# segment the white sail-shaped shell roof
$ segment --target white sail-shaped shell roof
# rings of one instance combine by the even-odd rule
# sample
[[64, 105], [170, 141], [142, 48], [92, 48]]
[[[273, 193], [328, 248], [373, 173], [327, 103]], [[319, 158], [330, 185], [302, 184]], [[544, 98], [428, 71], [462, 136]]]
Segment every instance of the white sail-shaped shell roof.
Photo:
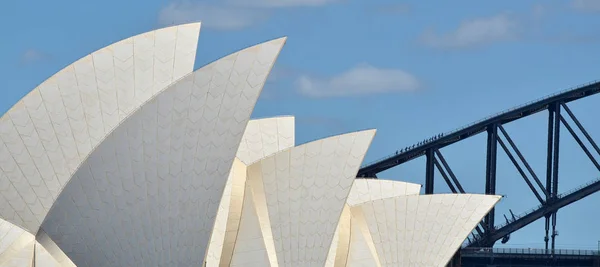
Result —
[[248, 124], [237, 153], [237, 156], [244, 164], [249, 165], [259, 160], [283, 150], [293, 147], [295, 143], [295, 120], [293, 116], [280, 116], [282, 117], [267, 118], [251, 120]]
[[64, 68], [29, 93], [0, 118], [0, 267], [169, 266], [313, 266], [339, 267], [358, 266], [444, 266], [472, 229], [499, 200], [499, 196], [471, 195], [419, 195], [420, 185], [394, 181], [354, 178], [376, 131], [370, 130], [339, 135], [296, 146], [294, 116], [249, 120], [255, 104], [286, 38], [275, 39], [237, 52], [192, 72], [200, 28], [200, 22], [165, 28], [134, 36], [101, 49]]
[[[219, 208], [215, 225], [211, 238], [211, 243], [208, 250], [206, 266], [228, 266], [236, 263], [231, 263], [235, 242], [239, 241], [237, 232], [244, 233], [244, 231], [239, 231], [242, 208], [242, 203], [248, 203], [244, 195], [246, 180], [246, 169], [247, 165], [282, 150], [293, 147], [295, 143], [295, 120], [293, 116], [282, 116], [273, 118], [255, 119], [249, 121], [241, 141], [236, 155], [236, 159], [230, 173]], [[246, 207], [246, 213], [251, 208]]]
[[334, 237], [338, 221], [359, 167], [374, 135], [376, 130], [369, 130], [326, 138], [286, 150], [264, 159], [248, 167], [248, 180], [254, 199], [255, 205], [263, 205], [256, 208], [263, 232], [263, 236], [270, 262], [282, 266], [323, 266], [326, 261], [329, 249]]
[[331, 266], [376, 266], [379, 264], [372, 239], [367, 231], [365, 222], [359, 210], [350, 208], [370, 201], [393, 197], [409, 195], [418, 195], [422, 185], [397, 181], [374, 179], [357, 179], [354, 182], [346, 203], [346, 206], [339, 222], [338, 228], [336, 233], [339, 237], [338, 241], [333, 243], [328, 258]]
[[379, 262], [383, 266], [445, 266], [468, 235], [481, 220], [499, 200], [501, 196], [466, 194], [441, 194], [439, 195], [419, 195], [401, 196], [370, 201], [354, 207], [363, 217], [374, 244]]
[[[84, 162], [60, 195], [41, 227], [77, 266], [134, 266], [148, 262], [162, 266], [199, 266], [203, 264], [207, 248], [220, 201], [240, 142], [251, 113], [269, 72], [286, 39], [281, 38], [245, 49], [216, 61], [179, 80], [142, 106], [113, 131]], [[85, 240], [87, 245], [81, 246], [81, 240]]]
[[42, 83], [12, 107], [0, 120], [0, 217], [32, 233], [36, 232], [62, 189], [80, 165], [99, 143], [126, 117], [174, 81], [193, 71], [200, 26], [199, 22], [165, 28], [138, 35], [110, 45], [84, 57], [63, 69]]
[[335, 266], [445, 266], [474, 227], [497, 202], [501, 196], [468, 194], [426, 195], [419, 195], [420, 185], [396, 181], [373, 179], [361, 179], [355, 181], [347, 202], [347, 206], [340, 219], [337, 231], [340, 238], [331, 246], [336, 246], [336, 250], [331, 250], [328, 260], [335, 259]]

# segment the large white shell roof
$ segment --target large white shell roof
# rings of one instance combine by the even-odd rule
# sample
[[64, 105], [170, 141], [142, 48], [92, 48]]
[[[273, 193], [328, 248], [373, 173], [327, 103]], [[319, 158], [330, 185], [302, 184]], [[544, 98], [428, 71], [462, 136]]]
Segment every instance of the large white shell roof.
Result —
[[35, 234], [58, 195], [81, 163], [104, 138], [127, 116], [170, 84], [193, 70], [200, 27], [200, 22], [164, 28], [138, 35], [115, 43], [86, 56], [66, 67], [45, 81], [23, 98], [0, 118], [0, 217]]
[[[285, 41], [284, 37], [248, 48], [211, 63], [178, 81], [153, 98], [120, 124], [91, 154], [75, 174], [58, 198], [41, 227], [71, 259], [78, 266], [133, 266], [148, 263], [164, 266], [198, 266], [202, 265], [219, 205], [234, 158], [251, 113], [269, 72]], [[86, 246], [80, 245], [84, 239]]]
[[0, 118], [0, 266], [4, 267], [165, 266], [386, 266], [444, 266], [469, 233], [501, 197], [469, 194], [419, 196], [420, 185], [395, 181], [354, 179], [376, 130], [360, 131], [321, 139], [295, 147], [294, 118], [289, 116], [253, 120], [249, 119], [266, 79], [287, 38], [280, 38], [250, 47], [220, 59], [192, 73], [201, 23], [193, 23], [155, 30], [117, 42], [80, 59], [46, 80], [22, 99]]

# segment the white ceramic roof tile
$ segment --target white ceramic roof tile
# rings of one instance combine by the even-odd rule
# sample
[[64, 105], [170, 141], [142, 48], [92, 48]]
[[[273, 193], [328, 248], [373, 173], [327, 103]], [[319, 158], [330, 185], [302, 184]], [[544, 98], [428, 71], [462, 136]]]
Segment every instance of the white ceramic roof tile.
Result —
[[[263, 240], [269, 261], [269, 266], [279, 266], [277, 259], [273, 232], [272, 229], [271, 220], [269, 216], [269, 212], [265, 189], [260, 168], [247, 168], [247, 176], [246, 185], [249, 186], [249, 191], [244, 191], [252, 193], [253, 200], [263, 239]], [[254, 179], [248, 179], [248, 177], [257, 177]]]
[[[374, 135], [376, 130], [369, 130], [325, 138], [286, 150], [264, 159], [248, 167], [248, 180], [254, 192], [264, 191], [264, 204], [259, 200], [256, 205], [264, 205], [269, 223], [261, 223], [270, 227], [270, 232], [262, 230], [268, 244], [268, 236], [272, 234], [278, 265], [283, 266], [324, 266], [342, 210], [359, 167]], [[259, 220], [262, 213], [259, 209]]]
[[244, 195], [244, 191], [246, 176], [246, 166], [240, 160], [236, 158], [232, 166], [219, 207], [214, 227], [212, 231], [210, 242], [207, 252], [206, 267], [217, 266], [229, 266], [231, 259], [233, 248], [238, 231], [241, 214]]
[[397, 181], [376, 179], [356, 179], [353, 185], [347, 201], [348, 205], [353, 206], [369, 201], [373, 200], [406, 195], [417, 195], [420, 193], [421, 185], [417, 184]]
[[230, 264], [235, 242], [237, 238], [240, 221], [241, 220], [243, 203], [246, 178], [246, 166], [237, 159], [232, 170], [234, 172], [233, 179], [229, 212], [226, 224], [226, 230], [223, 244], [223, 248], [220, 260], [221, 266], [227, 266]]
[[121, 121], [172, 82], [191, 72], [193, 68], [200, 24], [194, 23], [165, 28], [135, 36], [110, 45], [80, 59], [49, 78], [24, 97], [0, 118], [0, 184], [0, 194], [4, 198], [0, 203], [0, 216], [32, 233], [36, 232], [61, 190], [87, 156]]
[[354, 207], [364, 213], [364, 217], [376, 249], [377, 254], [382, 266], [445, 266], [468, 235], [476, 225], [499, 200], [501, 196], [465, 194], [442, 194], [438, 195], [414, 195], [374, 200]]
[[376, 267], [381, 266], [373, 241], [373, 239], [368, 229], [362, 210], [352, 207], [350, 235], [350, 240], [347, 258], [347, 264], [338, 266], [357, 267]]
[[270, 266], [271, 266], [269, 257], [262, 232], [260, 222], [256, 208], [252, 191], [251, 193], [250, 185], [247, 185], [244, 196], [244, 202], [241, 219], [239, 226], [239, 232], [236, 240], [230, 265], [228, 265], [223, 261], [221, 266]]
[[32, 265], [34, 253], [34, 241], [31, 241], [19, 251], [12, 257], [8, 260], [6, 262], [0, 263], [0, 267], [34, 267], [34, 265]]
[[[421, 187], [419, 184], [415, 184], [397, 181], [374, 179], [356, 179], [354, 182], [346, 203], [350, 207], [358, 205], [362, 203], [374, 200], [406, 195], [418, 195]], [[350, 226], [345, 227], [347, 232], [346, 235], [353, 237], [351, 238], [341, 239], [337, 245], [344, 252], [340, 253], [336, 252], [336, 266], [373, 266], [377, 266], [377, 262], [374, 258], [375, 252], [370, 251], [366, 240], [362, 235], [357, 225], [356, 219], [352, 220], [358, 215], [351, 216], [348, 214], [347, 218], [341, 217], [339, 228], [343, 224], [354, 225], [350, 230]], [[332, 257], [330, 252], [328, 260]], [[360, 242], [355, 244], [349, 242]], [[345, 220], [351, 220], [346, 223]]]
[[335, 233], [333, 241], [330, 248], [325, 266], [346, 266], [349, 246], [350, 242], [350, 236], [351, 218], [350, 207], [347, 205], [345, 205], [339, 220], [338, 226]]
[[206, 266], [229, 266], [232, 258], [235, 242], [237, 238], [244, 196], [244, 191], [246, 179], [246, 165], [242, 162], [251, 163], [284, 149], [293, 147], [294, 143], [294, 116], [284, 116], [280, 117], [257, 119], [249, 121], [238, 148], [237, 157], [232, 168], [225, 188], [223, 197], [220, 203], [216, 221], [215, 227], [211, 236], [211, 243], [207, 252], [208, 256]]
[[205, 266], [210, 267], [219, 266], [223, 248], [227, 227], [228, 216], [230, 211], [232, 186], [234, 171], [236, 163], [234, 162], [223, 192], [223, 194], [218, 207], [217, 213], [211, 235], [210, 240], [206, 254]]
[[238, 151], [237, 156], [244, 164], [249, 165], [261, 159], [277, 152], [294, 146], [295, 138], [294, 131], [295, 133], [294, 122], [295, 120], [293, 116], [284, 116], [280, 117], [251, 120], [248, 124]]
[[34, 236], [24, 231], [11, 245], [0, 254], [0, 267], [30, 267], [33, 259]]
[[332, 242], [332, 247], [335, 247], [336, 250], [334, 255], [332, 255], [331, 249], [328, 257], [335, 256], [334, 266], [345, 266], [348, 262], [348, 254], [350, 247], [352, 221], [352, 213], [350, 213], [350, 207], [346, 204], [342, 212], [342, 216], [340, 216], [340, 221], [338, 225], [338, 240], [337, 244]]
[[340, 238], [340, 228], [338, 223], [338, 226], [335, 231], [334, 234], [331, 244], [328, 251], [326, 261], [324, 266], [327, 267], [333, 267], [335, 263], [336, 256]]
[[94, 151], [78, 170], [57, 199], [55, 204], [41, 227], [77, 266], [200, 266], [203, 262], [218, 208], [235, 155], [251, 113], [269, 72], [286, 39], [281, 38], [248, 48], [207, 65], [170, 86], [123, 121]]
[[236, 163], [243, 166], [234, 166], [234, 172], [231, 196], [231, 202], [229, 210], [229, 214], [227, 220], [227, 224], [222, 252], [220, 261], [221, 265], [227, 266], [230, 264], [235, 242], [237, 238], [240, 221], [241, 220], [243, 203], [246, 178], [246, 166], [236, 159]]
[[[16, 241], [26, 232], [17, 226], [7, 221], [0, 219], [0, 256], [5, 251]], [[27, 233], [26, 235], [32, 235]]]

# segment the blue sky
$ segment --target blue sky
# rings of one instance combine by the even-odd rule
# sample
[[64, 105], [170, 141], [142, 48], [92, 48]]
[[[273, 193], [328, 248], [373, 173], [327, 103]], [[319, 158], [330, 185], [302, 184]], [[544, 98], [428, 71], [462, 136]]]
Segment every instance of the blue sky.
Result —
[[[4, 36], [0, 43], [0, 77], [4, 85], [0, 90], [0, 111], [4, 111], [43, 80], [80, 57], [123, 38], [167, 25], [202, 20], [196, 68], [239, 49], [281, 36], [288, 36], [288, 40], [252, 117], [291, 114], [297, 116], [297, 140], [301, 143], [330, 135], [367, 128], [377, 128], [378, 132], [365, 161], [371, 161], [441, 132], [445, 132], [505, 109], [555, 92], [600, 78], [600, 0], [540, 1], [445, 1], [323, 0], [232, 0], [210, 1], [193, 0], [97, 1], [3, 1], [0, 11], [0, 30]], [[599, 194], [595, 194], [559, 212], [557, 248], [596, 249], [600, 238]], [[485, 135], [481, 135], [441, 150], [467, 191], [484, 192]], [[497, 192], [506, 196], [498, 206], [497, 225], [510, 208], [517, 215], [539, 204], [504, 153], [499, 151]], [[545, 136], [546, 112], [505, 126], [538, 175], [545, 176]], [[559, 191], [565, 192], [600, 176], [567, 131], [562, 131]], [[591, 134], [600, 143], [600, 125], [596, 116], [600, 111], [600, 96], [594, 96], [569, 105]], [[512, 235], [508, 247], [543, 247], [544, 226], [541, 220]], [[419, 159], [381, 174], [382, 178], [424, 183], [424, 159]], [[448, 192], [438, 173], [436, 181], [436, 192]]]

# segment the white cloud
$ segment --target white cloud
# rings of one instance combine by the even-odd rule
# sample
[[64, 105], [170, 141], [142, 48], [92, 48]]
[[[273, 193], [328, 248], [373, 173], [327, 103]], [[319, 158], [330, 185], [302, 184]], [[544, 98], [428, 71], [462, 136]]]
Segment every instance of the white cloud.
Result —
[[600, 0], [572, 0], [571, 5], [574, 9], [581, 11], [588, 12], [600, 12]]
[[494, 16], [474, 19], [462, 22], [456, 30], [443, 34], [438, 34], [432, 31], [425, 32], [421, 37], [421, 41], [428, 46], [439, 48], [462, 48], [478, 46], [511, 39], [515, 37], [518, 23], [512, 18], [504, 14]]
[[230, 0], [230, 2], [242, 6], [258, 7], [271, 8], [294, 7], [313, 7], [326, 5], [342, 1], [343, 0]]
[[378, 68], [368, 65], [359, 65], [339, 75], [326, 79], [322, 79], [311, 77], [306, 75], [300, 76], [296, 82], [300, 93], [310, 97], [320, 98], [321, 97], [354, 96], [372, 94], [396, 92], [417, 90], [420, 86], [418, 80], [412, 75], [400, 69], [390, 69]]
[[48, 59], [48, 55], [40, 51], [33, 49], [28, 49], [22, 54], [21, 58], [21, 62], [25, 64], [31, 63]]
[[239, 30], [264, 21], [270, 17], [270, 10], [274, 8], [301, 7], [311, 7], [322, 6], [344, 0], [220, 0], [217, 4], [215, 1], [197, 0], [175, 0], [160, 10], [158, 20], [160, 25], [168, 25], [202, 21], [204, 27], [222, 30]]
[[211, 5], [201, 2], [179, 1], [171, 3], [160, 11], [159, 16], [159, 23], [163, 25], [178, 24], [200, 21], [203, 21], [203, 27], [212, 28], [222, 30], [238, 30], [252, 25], [265, 20], [268, 15], [264, 10], [251, 9], [226, 6], [221, 6]]

